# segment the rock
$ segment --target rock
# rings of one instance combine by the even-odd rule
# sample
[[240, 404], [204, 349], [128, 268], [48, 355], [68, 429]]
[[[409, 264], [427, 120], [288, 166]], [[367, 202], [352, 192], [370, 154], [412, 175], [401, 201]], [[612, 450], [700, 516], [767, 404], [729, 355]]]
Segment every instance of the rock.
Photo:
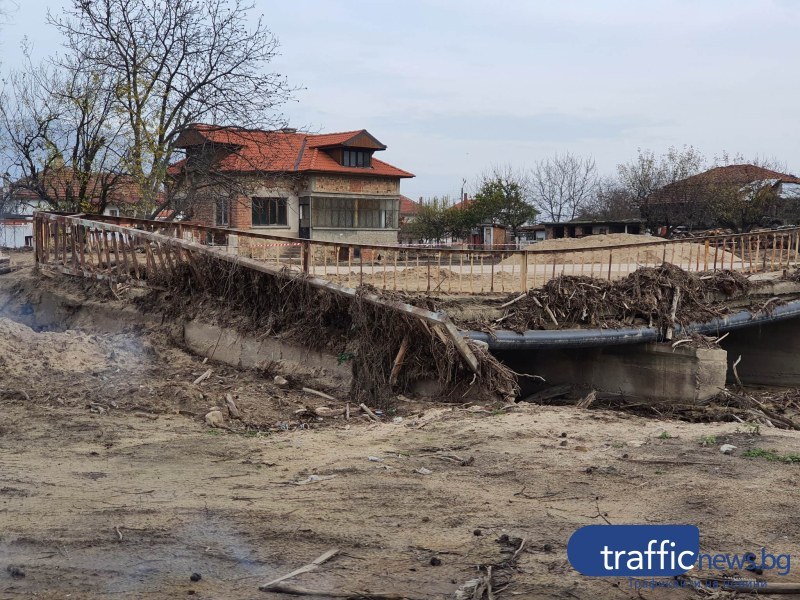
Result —
[[432, 566], [438, 566], [442, 564], [442, 560], [437, 557], [432, 557], [430, 560], [431, 567]]
[[193, 582], [197, 582], [201, 580], [203, 576], [199, 573], [195, 572], [191, 574], [190, 579]]
[[416, 469], [415, 472], [422, 475], [428, 475], [432, 474], [432, 471], [424, 467], [423, 467]]
[[729, 455], [733, 453], [733, 451], [737, 449], [737, 446], [730, 444], [725, 444], [720, 447], [720, 451], [724, 454]]
[[482, 534], [482, 530], [480, 529], [476, 529], [473, 531], [473, 535], [477, 536], [481, 536]]
[[227, 428], [223, 414], [220, 410], [212, 410], [205, 415], [205, 421], [208, 426], [216, 428]]
[[276, 386], [283, 388], [288, 387], [289, 383], [285, 378], [279, 375], [276, 375], [273, 381]]

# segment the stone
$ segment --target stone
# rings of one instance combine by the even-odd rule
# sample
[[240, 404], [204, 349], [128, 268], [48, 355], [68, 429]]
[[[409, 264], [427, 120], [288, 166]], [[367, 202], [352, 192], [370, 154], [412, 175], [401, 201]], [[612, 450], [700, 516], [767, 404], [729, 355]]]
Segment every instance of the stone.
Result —
[[212, 410], [205, 415], [205, 421], [208, 426], [216, 428], [226, 428], [225, 421], [223, 414], [220, 410]]

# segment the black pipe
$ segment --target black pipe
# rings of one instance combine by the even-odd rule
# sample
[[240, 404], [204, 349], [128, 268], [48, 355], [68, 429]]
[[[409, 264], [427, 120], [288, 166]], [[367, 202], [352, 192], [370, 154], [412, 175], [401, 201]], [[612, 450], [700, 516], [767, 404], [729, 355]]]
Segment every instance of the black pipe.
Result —
[[[628, 328], [596, 329], [530, 330], [523, 333], [501, 330], [490, 333], [471, 331], [463, 333], [467, 338], [488, 343], [490, 350], [520, 350], [586, 348], [610, 345], [617, 345], [664, 341], [663, 332], [654, 327], [626, 327]], [[769, 313], [765, 312], [754, 314], [749, 311], [742, 311], [729, 316], [719, 317], [704, 323], [691, 323], [685, 328], [678, 325], [675, 330], [676, 336], [685, 333], [718, 334], [724, 332], [799, 317], [800, 313], [800, 300], [795, 300], [776, 307]]]

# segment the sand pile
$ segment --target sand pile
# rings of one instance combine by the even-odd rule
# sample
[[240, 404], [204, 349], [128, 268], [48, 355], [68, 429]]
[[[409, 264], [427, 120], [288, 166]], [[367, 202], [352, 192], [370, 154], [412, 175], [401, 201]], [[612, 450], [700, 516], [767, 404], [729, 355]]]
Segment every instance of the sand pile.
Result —
[[133, 361], [136, 357], [103, 339], [85, 333], [73, 331], [57, 332], [35, 332], [31, 328], [0, 316], [0, 381], [6, 376], [21, 376], [26, 374], [31, 377], [37, 377], [37, 372], [48, 371], [71, 372], [81, 372], [102, 371], [115, 366], [118, 361]]
[[[607, 264], [609, 259], [609, 246], [626, 246], [626, 248], [613, 248], [613, 260], [615, 264], [624, 263], [633, 263], [641, 265], [657, 265], [664, 261], [681, 266], [703, 269], [706, 259], [706, 250], [704, 244], [688, 242], [668, 242], [652, 236], [628, 234], [589, 235], [582, 238], [565, 238], [542, 241], [528, 246], [529, 254], [529, 262], [546, 263], [569, 264]], [[718, 267], [729, 267], [732, 259], [735, 265], [742, 264], [739, 256], [719, 248], [716, 254]], [[715, 248], [710, 246], [707, 257], [709, 269], [714, 267]], [[518, 262], [518, 257], [511, 257], [503, 261], [503, 265]], [[552, 253], [543, 251], [564, 250], [564, 252]]]
[[[509, 267], [506, 271], [496, 268], [492, 276], [491, 265], [487, 261], [482, 273], [479, 265], [475, 265], [471, 273], [469, 265], [465, 265], [462, 272], [431, 266], [430, 270], [425, 266], [400, 268], [383, 272], [363, 273], [363, 283], [372, 285], [379, 289], [398, 289], [411, 292], [427, 290], [429, 277], [431, 290], [440, 291], [489, 291], [493, 280], [495, 291], [515, 290], [519, 283], [518, 269], [514, 275]], [[352, 270], [349, 275], [344, 273], [337, 275], [328, 274], [326, 279], [352, 286], [357, 286], [361, 280], [359, 273]]]

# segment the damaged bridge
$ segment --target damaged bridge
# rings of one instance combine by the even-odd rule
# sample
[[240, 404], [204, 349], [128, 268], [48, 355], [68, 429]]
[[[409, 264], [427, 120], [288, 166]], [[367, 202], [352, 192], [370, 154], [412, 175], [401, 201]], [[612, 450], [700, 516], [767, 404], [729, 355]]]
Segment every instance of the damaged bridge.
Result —
[[[523, 396], [565, 383], [577, 389], [671, 402], [699, 402], [714, 396], [732, 378], [747, 384], [800, 386], [800, 368], [796, 359], [800, 345], [800, 285], [786, 276], [798, 263], [800, 229], [705, 238], [688, 242], [660, 240], [637, 245], [550, 252], [407, 248], [311, 241], [184, 223], [39, 212], [35, 217], [35, 258], [39, 269], [108, 282], [109, 286], [141, 286], [149, 289], [208, 293], [249, 314], [253, 326], [279, 337], [312, 344], [321, 342], [301, 335], [291, 324], [275, 325], [289, 314], [306, 324], [308, 306], [293, 306], [309, 298], [287, 282], [336, 298], [317, 315], [318, 326], [331, 328], [332, 346], [325, 349], [340, 356], [358, 355], [354, 370], [355, 399], [415, 388], [421, 378], [437, 382], [441, 393], [461, 394], [471, 385], [509, 397], [520, 393], [511, 371], [532, 377], [519, 377]], [[626, 297], [642, 296], [641, 289], [624, 289], [642, 269], [669, 275], [666, 262], [690, 279], [680, 282], [651, 281], [656, 298], [647, 310], [629, 310], [608, 321], [598, 317], [604, 305], [628, 305]], [[591, 310], [565, 320], [536, 290], [552, 290], [564, 280], [587, 289], [603, 289], [603, 295], [590, 297]], [[701, 303], [702, 281], [716, 273], [746, 274], [761, 282], [742, 290], [711, 291], [709, 305], [725, 308], [714, 312]], [[495, 320], [471, 321], [437, 308], [448, 304], [447, 298], [472, 299], [500, 315]], [[362, 324], [361, 348], [355, 349], [347, 331], [335, 324], [341, 311], [347, 312], [351, 331], [365, 313], [371, 317]], [[533, 301], [547, 323], [521, 321], [513, 313]], [[269, 296], [255, 302], [233, 286]], [[561, 299], [571, 303], [580, 289]], [[684, 301], [694, 292], [696, 305]], [[372, 306], [372, 312], [353, 307]]]

